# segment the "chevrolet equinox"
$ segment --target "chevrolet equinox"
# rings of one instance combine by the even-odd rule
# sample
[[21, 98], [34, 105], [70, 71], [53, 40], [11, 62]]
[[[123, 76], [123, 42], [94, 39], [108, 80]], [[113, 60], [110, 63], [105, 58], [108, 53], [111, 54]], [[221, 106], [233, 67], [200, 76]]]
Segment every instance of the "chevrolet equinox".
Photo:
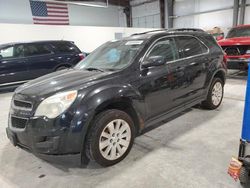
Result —
[[174, 29], [172, 30], [161, 30], [135, 34], [121, 40], [116, 40], [108, 42], [98, 48], [85, 59], [81, 61], [73, 68], [52, 73], [36, 79], [25, 84], [16, 89], [12, 99], [7, 132], [8, 137], [14, 145], [27, 149], [37, 154], [55, 155], [72, 154], [80, 153], [86, 160], [93, 160], [103, 166], [109, 166], [117, 163], [127, 156], [134, 142], [134, 138], [162, 121], [180, 113], [186, 109], [198, 104], [208, 109], [215, 109], [220, 106], [223, 98], [223, 90], [225, 82], [226, 68], [224, 54], [212, 36], [199, 29]]

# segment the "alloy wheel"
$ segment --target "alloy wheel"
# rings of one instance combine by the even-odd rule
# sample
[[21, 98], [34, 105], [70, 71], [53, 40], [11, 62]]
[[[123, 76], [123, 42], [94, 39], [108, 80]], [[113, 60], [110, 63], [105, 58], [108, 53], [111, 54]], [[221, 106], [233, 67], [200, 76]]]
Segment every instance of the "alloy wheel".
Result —
[[131, 130], [129, 124], [125, 121], [121, 119], [115, 119], [107, 124], [103, 130], [100, 136], [99, 143], [99, 149], [101, 154], [105, 159], [110, 160], [115, 160], [119, 158], [124, 155], [128, 148], [131, 140]]
[[212, 101], [213, 105], [218, 106], [220, 103], [222, 99], [223, 93], [223, 87], [221, 83], [220, 82], [216, 82], [213, 87], [212, 92]]

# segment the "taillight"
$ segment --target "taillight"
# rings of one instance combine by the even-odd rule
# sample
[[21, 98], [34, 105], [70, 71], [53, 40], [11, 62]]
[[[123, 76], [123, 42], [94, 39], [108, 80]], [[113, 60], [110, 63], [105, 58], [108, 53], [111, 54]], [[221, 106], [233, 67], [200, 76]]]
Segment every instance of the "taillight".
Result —
[[80, 53], [79, 56], [81, 61], [82, 60], [85, 58], [84, 54]]

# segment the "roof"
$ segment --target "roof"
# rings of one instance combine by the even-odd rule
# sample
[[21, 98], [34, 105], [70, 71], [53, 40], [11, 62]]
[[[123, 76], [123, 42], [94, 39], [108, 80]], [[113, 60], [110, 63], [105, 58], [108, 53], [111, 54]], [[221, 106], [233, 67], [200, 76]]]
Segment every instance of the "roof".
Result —
[[72, 42], [74, 41], [59, 40], [42, 40], [38, 41], [30, 41], [18, 42], [14, 42], [2, 44], [0, 44], [0, 47], [3, 47], [17, 44], [21, 44], [36, 43], [44, 43], [59, 42]]

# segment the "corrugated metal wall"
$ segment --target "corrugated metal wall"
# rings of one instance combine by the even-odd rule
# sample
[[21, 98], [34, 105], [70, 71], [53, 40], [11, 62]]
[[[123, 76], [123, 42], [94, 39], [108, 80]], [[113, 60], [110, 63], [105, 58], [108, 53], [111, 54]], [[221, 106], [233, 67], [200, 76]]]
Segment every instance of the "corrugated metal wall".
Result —
[[[156, 28], [160, 28], [160, 16], [159, 1], [155, 1], [147, 4], [148, 0], [133, 0], [131, 1], [132, 9], [132, 15], [133, 27]], [[141, 5], [138, 5], [139, 4]]]

